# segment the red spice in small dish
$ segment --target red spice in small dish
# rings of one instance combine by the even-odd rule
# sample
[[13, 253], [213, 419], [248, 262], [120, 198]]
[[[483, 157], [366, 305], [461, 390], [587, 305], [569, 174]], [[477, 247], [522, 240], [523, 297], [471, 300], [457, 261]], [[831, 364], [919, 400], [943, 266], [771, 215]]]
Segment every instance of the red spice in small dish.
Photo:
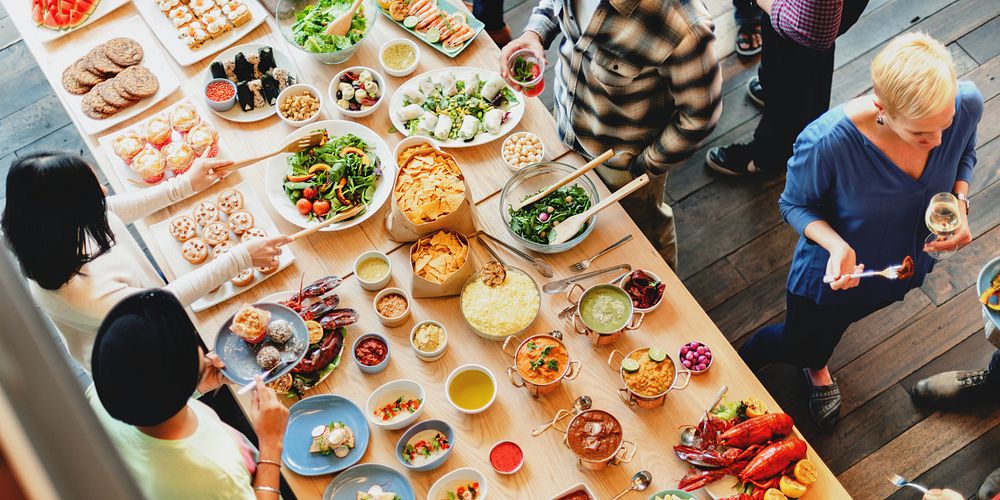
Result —
[[359, 362], [366, 366], [375, 366], [381, 363], [387, 357], [387, 346], [383, 341], [375, 337], [371, 337], [362, 341], [355, 349], [355, 355]]
[[234, 97], [236, 92], [231, 84], [221, 81], [213, 81], [207, 85], [205, 92], [207, 98], [216, 102], [224, 102]]
[[516, 472], [521, 466], [523, 462], [523, 453], [520, 447], [516, 443], [509, 441], [501, 441], [494, 445], [490, 452], [490, 463], [497, 472], [508, 474]]

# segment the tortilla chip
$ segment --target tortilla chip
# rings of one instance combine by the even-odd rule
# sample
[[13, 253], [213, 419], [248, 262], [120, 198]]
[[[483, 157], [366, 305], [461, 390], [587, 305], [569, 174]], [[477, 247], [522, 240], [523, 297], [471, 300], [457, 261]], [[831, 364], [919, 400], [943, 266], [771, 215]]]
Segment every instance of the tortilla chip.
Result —
[[469, 253], [469, 248], [459, 235], [447, 230], [441, 230], [431, 235], [420, 238], [415, 245], [411, 255], [414, 273], [424, 279], [433, 283], [443, 283], [466, 263]]
[[401, 212], [414, 224], [430, 223], [456, 211], [465, 199], [465, 190], [464, 177], [456, 162], [451, 156], [436, 150], [428, 144], [408, 148], [399, 154], [397, 159], [400, 169], [394, 189], [394, 199]]

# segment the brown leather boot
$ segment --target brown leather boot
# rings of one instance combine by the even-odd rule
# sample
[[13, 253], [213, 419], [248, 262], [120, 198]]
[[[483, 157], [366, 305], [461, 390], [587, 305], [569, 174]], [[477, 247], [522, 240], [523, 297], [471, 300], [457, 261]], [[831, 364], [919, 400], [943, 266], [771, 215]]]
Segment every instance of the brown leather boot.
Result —
[[978, 370], [976, 371], [952, 371], [940, 373], [918, 381], [914, 386], [912, 392], [912, 397], [915, 402], [924, 406], [935, 407], [950, 406], [969, 402], [986, 393], [987, 385], [987, 370]]

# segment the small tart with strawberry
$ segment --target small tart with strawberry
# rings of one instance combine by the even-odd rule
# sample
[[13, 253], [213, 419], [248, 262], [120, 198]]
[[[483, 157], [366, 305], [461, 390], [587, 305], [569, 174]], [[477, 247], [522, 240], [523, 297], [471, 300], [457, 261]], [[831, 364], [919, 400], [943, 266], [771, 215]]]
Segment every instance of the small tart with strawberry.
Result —
[[193, 238], [184, 242], [181, 249], [182, 255], [185, 260], [194, 265], [200, 264], [207, 259], [209, 251], [209, 247], [204, 240], [197, 238]]
[[166, 167], [166, 162], [159, 150], [147, 148], [138, 153], [133, 159], [129, 167], [141, 177], [144, 182], [151, 185], [159, 183], [163, 180]]
[[112, 148], [115, 154], [127, 164], [130, 164], [133, 158], [144, 149], [147, 142], [144, 137], [133, 130], [128, 130], [115, 137], [112, 141]]
[[169, 231], [172, 237], [173, 237], [180, 242], [185, 242], [197, 236], [197, 226], [194, 219], [186, 215], [181, 215], [171, 220], [169, 226]]
[[258, 239], [262, 239], [267, 237], [267, 233], [262, 229], [258, 227], [251, 227], [244, 232], [240, 238], [240, 242], [246, 242]]
[[254, 216], [249, 211], [241, 210], [232, 213], [229, 217], [228, 222], [230, 229], [238, 236], [243, 234], [254, 225]]
[[180, 175], [186, 172], [194, 162], [197, 156], [194, 151], [188, 144], [181, 142], [173, 142], [163, 147], [161, 151], [169, 167], [174, 175]]
[[243, 287], [247, 286], [253, 282], [254, 278], [254, 272], [252, 268], [250, 269], [246, 269], [230, 280], [232, 284], [236, 286]]
[[203, 228], [203, 237], [209, 245], [215, 246], [225, 241], [229, 240], [230, 232], [228, 225], [226, 223], [217, 221], [210, 223]]
[[219, 209], [214, 203], [205, 201], [198, 204], [193, 211], [194, 220], [201, 226], [205, 226], [213, 222], [219, 221], [220, 217]]
[[217, 199], [217, 203], [220, 210], [227, 215], [244, 208], [244, 198], [241, 192], [235, 189], [229, 189], [224, 190], [220, 193]]
[[170, 121], [173, 129], [185, 134], [202, 121], [193, 105], [189, 102], [185, 102], [172, 110], [170, 114]]
[[143, 126], [143, 135], [148, 143], [154, 147], [159, 149], [171, 142], [173, 129], [166, 117], [158, 115], [149, 119]]
[[[266, 336], [267, 331], [267, 327], [270, 321], [270, 312], [265, 310], [256, 308], [250, 305], [244, 305], [234, 316], [229, 327], [230, 331], [237, 335], [246, 342], [255, 345], [263, 341]], [[253, 271], [251, 269], [240, 273], [239, 277], [249, 271], [251, 281], [253, 277]]]

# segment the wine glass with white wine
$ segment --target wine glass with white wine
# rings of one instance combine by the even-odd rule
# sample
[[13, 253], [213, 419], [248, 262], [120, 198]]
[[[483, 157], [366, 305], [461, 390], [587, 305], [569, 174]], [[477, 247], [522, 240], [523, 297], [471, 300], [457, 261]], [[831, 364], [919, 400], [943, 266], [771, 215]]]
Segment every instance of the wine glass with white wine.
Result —
[[[925, 240], [925, 244], [946, 239], [955, 233], [961, 227], [961, 221], [959, 200], [952, 193], [938, 193], [933, 196], [926, 211], [925, 218], [926, 225], [931, 233]], [[936, 260], [943, 260], [954, 254], [955, 250], [933, 251], [926, 253]]]

